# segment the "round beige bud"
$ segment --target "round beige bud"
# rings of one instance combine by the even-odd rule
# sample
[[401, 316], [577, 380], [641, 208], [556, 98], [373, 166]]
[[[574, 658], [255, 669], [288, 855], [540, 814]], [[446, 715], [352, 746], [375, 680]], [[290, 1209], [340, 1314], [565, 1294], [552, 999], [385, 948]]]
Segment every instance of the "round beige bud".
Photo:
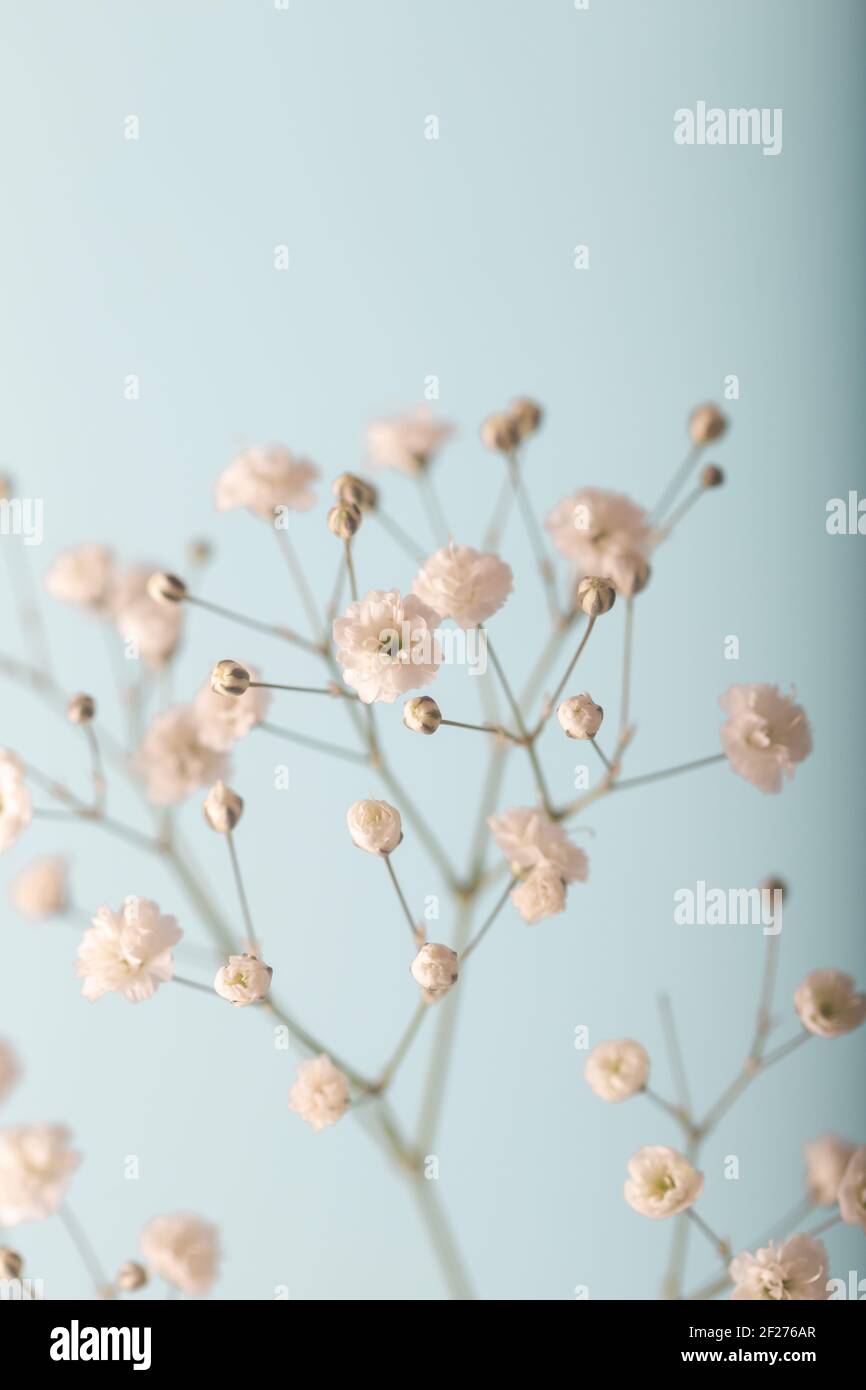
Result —
[[250, 684], [250, 674], [248, 670], [232, 659], [223, 659], [216, 663], [211, 673], [210, 681], [211, 689], [219, 694], [227, 696], [240, 696], [247, 690]]
[[123, 1292], [135, 1292], [146, 1285], [148, 1276], [146, 1270], [141, 1264], [130, 1260], [121, 1265], [115, 1280], [116, 1288]]
[[519, 441], [524, 440], [539, 428], [543, 417], [543, 412], [538, 403], [529, 398], [517, 398], [510, 403], [508, 414]]
[[508, 412], [497, 412], [489, 416], [483, 421], [480, 432], [482, 442], [486, 448], [496, 451], [508, 452], [515, 448], [519, 440], [515, 421]]
[[709, 403], [697, 407], [692, 413], [689, 420], [689, 434], [693, 444], [698, 447], [702, 447], [720, 437], [726, 431], [728, 421], [715, 404]]
[[11, 1280], [16, 1280], [20, 1278], [23, 1268], [23, 1258], [19, 1253], [8, 1247], [0, 1246], [0, 1277]]
[[702, 470], [700, 474], [700, 482], [702, 487], [707, 488], [712, 488], [717, 487], [723, 484], [725, 477], [723, 470], [717, 465], [713, 464], [708, 464]]
[[203, 803], [204, 816], [211, 828], [218, 833], [226, 834], [233, 830], [241, 818], [244, 803], [241, 797], [219, 780], [209, 791]]
[[413, 731], [428, 735], [435, 733], [441, 724], [442, 716], [440, 708], [435, 700], [428, 696], [410, 698], [404, 705], [403, 712], [403, 721], [405, 726]]
[[439, 999], [447, 993], [458, 979], [458, 956], [452, 949], [442, 944], [426, 943], [420, 950], [410, 966], [411, 973], [422, 989], [426, 998], [431, 1002]]
[[94, 698], [88, 694], [80, 693], [72, 697], [67, 704], [67, 717], [70, 722], [77, 725], [88, 724], [94, 719], [96, 712], [96, 704]]
[[166, 572], [156, 572], [147, 580], [147, 592], [154, 601], [165, 603], [179, 603], [186, 597], [187, 587], [183, 580], [177, 576]]
[[387, 802], [373, 799], [367, 799], [352, 804], [347, 813], [347, 825], [354, 844], [367, 852], [381, 855], [390, 853], [399, 846], [403, 837], [400, 812]]
[[370, 483], [358, 476], [350, 473], [343, 473], [332, 483], [332, 494], [342, 502], [353, 504], [363, 512], [375, 509], [378, 499], [377, 489]]
[[614, 588], [609, 581], [603, 578], [589, 576], [581, 580], [577, 589], [577, 599], [579, 607], [590, 617], [596, 617], [609, 611], [613, 607], [616, 597]]
[[651, 567], [644, 557], [636, 553], [632, 553], [623, 559], [620, 565], [620, 589], [624, 597], [632, 597], [642, 591], [648, 584], [651, 573]]
[[601, 726], [604, 715], [603, 709], [593, 701], [588, 692], [564, 700], [558, 707], [556, 713], [559, 724], [569, 738], [588, 739], [595, 737]]
[[329, 528], [334, 535], [345, 541], [349, 541], [356, 534], [360, 527], [362, 519], [362, 513], [359, 507], [353, 503], [343, 501], [329, 511], [327, 519]]

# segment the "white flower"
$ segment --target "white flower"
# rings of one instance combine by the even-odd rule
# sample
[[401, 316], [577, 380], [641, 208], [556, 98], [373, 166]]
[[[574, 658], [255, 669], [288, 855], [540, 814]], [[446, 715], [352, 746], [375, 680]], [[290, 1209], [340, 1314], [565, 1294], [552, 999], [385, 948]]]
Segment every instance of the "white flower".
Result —
[[222, 966], [217, 973], [214, 983], [214, 988], [217, 994], [236, 1006], [241, 1007], [259, 1002], [267, 996], [272, 978], [273, 970], [253, 955], [244, 953], [239, 955], [231, 955], [226, 965]]
[[296, 457], [284, 446], [272, 445], [266, 448], [255, 447], [238, 454], [219, 476], [216, 486], [216, 505], [221, 512], [244, 506], [260, 517], [273, 521], [276, 508], [284, 507], [296, 511], [307, 511], [314, 505], [315, 497], [310, 485], [319, 475], [319, 470], [308, 460]]
[[387, 802], [371, 799], [355, 802], [348, 810], [346, 819], [350, 835], [355, 845], [365, 851], [376, 854], [388, 854], [398, 846], [402, 839], [402, 829], [400, 813]]
[[453, 426], [445, 422], [436, 422], [427, 408], [421, 407], [413, 412], [389, 419], [378, 420], [370, 424], [367, 431], [367, 448], [370, 462], [376, 467], [397, 469], [412, 476], [418, 474], [454, 432]]
[[645, 1146], [636, 1152], [628, 1164], [629, 1177], [624, 1186], [624, 1196], [629, 1205], [639, 1213], [654, 1219], [670, 1217], [690, 1207], [702, 1193], [704, 1184], [703, 1175], [698, 1173], [684, 1155], [672, 1148], [664, 1146]]
[[563, 499], [549, 514], [545, 523], [557, 549], [571, 561], [577, 573], [609, 579], [619, 593], [626, 595], [634, 591], [636, 581], [644, 573], [646, 560], [655, 539], [643, 510], [626, 497], [599, 489], [587, 488]]
[[223, 778], [226, 772], [226, 756], [202, 742], [199, 720], [192, 706], [184, 705], [171, 708], [156, 716], [147, 730], [138, 751], [137, 762], [144, 776], [149, 799], [157, 805], [176, 804], [197, 789]]
[[796, 1235], [776, 1247], [771, 1243], [754, 1254], [743, 1252], [736, 1256], [729, 1266], [729, 1272], [735, 1286], [731, 1296], [734, 1301], [810, 1301], [827, 1299], [827, 1254], [822, 1242], [805, 1235]]
[[531, 807], [515, 807], [498, 816], [490, 816], [487, 823], [498, 846], [514, 871], [533, 869], [538, 866], [555, 868], [566, 883], [586, 880], [588, 873], [588, 860], [586, 854], [571, 842], [565, 832], [542, 811]]
[[[271, 692], [258, 686], [250, 686], [239, 696], [221, 694], [214, 690], [210, 680], [200, 688], [194, 699], [192, 708], [198, 727], [199, 740], [207, 747], [223, 752], [229, 751], [239, 739], [245, 736], [266, 717], [271, 701]], [[245, 667], [252, 682], [262, 678], [255, 667]]]
[[556, 713], [558, 722], [568, 737], [576, 739], [589, 739], [595, 737], [601, 726], [603, 719], [603, 709], [592, 700], [589, 694], [583, 693], [565, 700], [558, 706]]
[[629, 1099], [642, 1090], [646, 1084], [649, 1072], [649, 1057], [642, 1044], [630, 1039], [602, 1042], [592, 1049], [587, 1059], [584, 1074], [589, 1085], [596, 1095], [608, 1102], [616, 1103]]
[[289, 1094], [289, 1108], [296, 1113], [317, 1132], [337, 1122], [349, 1106], [350, 1099], [348, 1078], [333, 1063], [327, 1055], [323, 1054], [316, 1058], [299, 1063], [297, 1079]]
[[866, 1233], [866, 1144], [857, 1148], [852, 1155], [846, 1168], [839, 1187], [839, 1207], [842, 1220], [849, 1225], [859, 1225]]
[[206, 1294], [218, 1276], [220, 1255], [218, 1233], [215, 1226], [196, 1215], [188, 1213], [177, 1213], [153, 1218], [143, 1229], [140, 1235], [140, 1247], [150, 1272], [192, 1297]]
[[16, 1053], [10, 1043], [0, 1037], [0, 1101], [3, 1101], [20, 1077], [20, 1067]]
[[813, 1201], [819, 1205], [832, 1206], [837, 1204], [841, 1180], [851, 1157], [855, 1151], [855, 1145], [842, 1139], [836, 1134], [828, 1133], [803, 1145], [806, 1164], [806, 1187]]
[[784, 775], [793, 777], [796, 764], [802, 762], [812, 750], [811, 732], [805, 712], [791, 697], [783, 696], [776, 686], [761, 683], [748, 685], [731, 685], [718, 701], [729, 717], [720, 730], [722, 747], [734, 771], [764, 792], [777, 794], [782, 788]]
[[10, 885], [10, 897], [13, 907], [24, 917], [32, 921], [41, 921], [64, 912], [67, 905], [67, 863], [61, 856], [50, 856], [36, 860], [20, 872]]
[[57, 1124], [37, 1124], [0, 1130], [0, 1225], [10, 1226], [26, 1221], [46, 1218], [58, 1209], [80, 1158], [69, 1146], [71, 1135], [65, 1126]]
[[378, 700], [389, 704], [409, 690], [427, 685], [434, 679], [443, 657], [435, 632], [439, 616], [415, 595], [401, 596], [400, 591], [368, 591], [361, 601], [351, 603], [343, 616], [333, 622], [333, 638], [345, 682], [356, 690], [361, 701], [368, 704]]
[[158, 904], [152, 901], [128, 896], [119, 912], [114, 913], [107, 907], [101, 907], [82, 937], [76, 963], [76, 975], [84, 980], [82, 994], [92, 1002], [109, 992], [117, 992], [132, 1003], [150, 998], [161, 984], [172, 978], [172, 949], [183, 935], [174, 917], [161, 915]]
[[6, 749], [0, 748], [0, 853], [11, 847], [31, 821], [33, 812], [30, 794], [24, 783], [25, 768], [17, 755]]
[[59, 554], [44, 575], [44, 585], [49, 594], [62, 601], [82, 606], [95, 611], [101, 611], [109, 599], [114, 563], [114, 558], [110, 549], [100, 544], [86, 544], [63, 551]]
[[817, 969], [808, 973], [796, 990], [794, 996], [795, 1009], [803, 1025], [809, 1032], [825, 1038], [840, 1036], [860, 1026], [866, 1018], [866, 995], [855, 992], [853, 977], [836, 969]]
[[410, 968], [411, 973], [429, 1001], [434, 1001], [444, 996], [458, 980], [458, 956], [452, 949], [442, 944], [434, 943], [424, 944], [412, 962]]
[[483, 623], [503, 606], [513, 587], [512, 569], [495, 554], [486, 554], [464, 545], [457, 546], [452, 542], [428, 558], [413, 582], [412, 591], [436, 613], [455, 622], [460, 628], [467, 629]]
[[549, 865], [540, 865], [528, 872], [517, 887], [511, 892], [511, 900], [526, 923], [533, 924], [562, 912], [566, 905], [566, 887], [559, 870]]

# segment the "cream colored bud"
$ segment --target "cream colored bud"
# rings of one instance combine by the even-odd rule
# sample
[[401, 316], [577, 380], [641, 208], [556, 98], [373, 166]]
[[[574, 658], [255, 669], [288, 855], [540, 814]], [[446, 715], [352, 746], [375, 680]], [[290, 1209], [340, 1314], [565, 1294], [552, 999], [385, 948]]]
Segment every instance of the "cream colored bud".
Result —
[[651, 573], [651, 567], [643, 556], [635, 553], [623, 558], [620, 568], [620, 590], [625, 597], [631, 597], [642, 591], [648, 584]]
[[542, 408], [533, 400], [529, 398], [517, 398], [511, 402], [508, 411], [508, 415], [511, 420], [518, 439], [522, 441], [539, 429], [543, 416]]
[[353, 503], [343, 501], [329, 511], [327, 519], [329, 528], [334, 535], [345, 541], [349, 541], [359, 530], [362, 520], [362, 513], [359, 507]]
[[72, 697], [67, 704], [67, 717], [70, 722], [77, 725], [90, 723], [94, 719], [96, 712], [96, 703], [91, 695], [80, 693]]
[[590, 617], [596, 617], [609, 611], [613, 607], [616, 595], [613, 587], [608, 580], [598, 577], [586, 577], [580, 581], [577, 590], [577, 601], [582, 610]]
[[226, 834], [233, 830], [241, 818], [244, 803], [241, 797], [219, 780], [209, 791], [203, 803], [204, 816], [211, 828], [218, 833]]
[[179, 603], [186, 597], [187, 587], [183, 580], [175, 575], [165, 572], [156, 572], [148, 579], [147, 590], [150, 597], [157, 602], [168, 603]]
[[351, 503], [364, 512], [375, 509], [378, 499], [377, 489], [370, 483], [358, 476], [350, 473], [342, 473], [332, 484], [332, 493], [340, 502]]
[[442, 716], [440, 708], [435, 700], [428, 696], [410, 698], [404, 705], [403, 712], [403, 721], [405, 726], [413, 731], [428, 735], [435, 733], [441, 724]]
[[726, 431], [728, 421], [715, 404], [709, 403], [698, 407], [692, 412], [689, 422], [689, 434], [693, 444], [698, 447], [702, 447], [720, 437]]
[[23, 1268], [23, 1258], [19, 1253], [8, 1247], [0, 1246], [0, 1275], [3, 1279], [16, 1280], [20, 1278]]
[[134, 1292], [145, 1286], [148, 1278], [146, 1270], [141, 1264], [130, 1260], [121, 1265], [116, 1276], [115, 1283], [117, 1289], [123, 1292]]
[[491, 450], [503, 452], [509, 452], [516, 447], [519, 439], [515, 422], [511, 415], [505, 412], [497, 412], [487, 417], [483, 422], [481, 428], [481, 440], [485, 447]]
[[700, 476], [700, 482], [702, 487], [707, 488], [712, 488], [717, 487], [723, 484], [725, 477], [723, 470], [717, 465], [713, 464], [708, 464], [702, 470]]
[[250, 674], [248, 670], [232, 659], [223, 659], [216, 663], [211, 673], [210, 682], [211, 687], [216, 693], [227, 696], [240, 696], [247, 690], [250, 684]]
[[584, 693], [564, 700], [558, 707], [556, 713], [559, 724], [569, 738], [586, 739], [595, 737], [603, 723], [604, 710], [592, 700], [589, 694]]
[[458, 956], [452, 949], [442, 944], [428, 943], [420, 948], [410, 967], [411, 973], [422, 989], [426, 998], [432, 1002], [444, 996], [458, 980]]

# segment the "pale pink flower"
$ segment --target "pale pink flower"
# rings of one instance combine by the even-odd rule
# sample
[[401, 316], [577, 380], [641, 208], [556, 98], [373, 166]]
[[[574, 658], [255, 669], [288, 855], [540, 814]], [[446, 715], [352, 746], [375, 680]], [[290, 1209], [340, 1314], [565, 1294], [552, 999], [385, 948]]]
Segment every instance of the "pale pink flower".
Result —
[[703, 1175], [697, 1172], [685, 1156], [675, 1149], [664, 1146], [645, 1146], [636, 1152], [628, 1164], [629, 1177], [624, 1186], [624, 1198], [634, 1210], [653, 1219], [660, 1219], [672, 1216], [691, 1206], [702, 1193], [704, 1184]]
[[454, 427], [446, 422], [435, 420], [427, 407], [419, 407], [415, 411], [399, 416], [372, 422], [367, 431], [367, 450], [370, 463], [377, 468], [393, 468], [410, 475], [417, 475], [454, 433]]
[[452, 619], [460, 628], [467, 629], [483, 623], [503, 606], [513, 587], [512, 569], [496, 555], [483, 553], [465, 545], [457, 546], [452, 542], [428, 558], [413, 582], [413, 592], [439, 616]]
[[[271, 692], [258, 686], [250, 686], [239, 696], [223, 695], [214, 690], [209, 679], [199, 690], [193, 701], [193, 712], [197, 722], [199, 739], [205, 746], [221, 752], [228, 752], [239, 739], [245, 736], [266, 717], [271, 701]], [[251, 681], [258, 681], [262, 678], [256, 668], [247, 666], [247, 671]]]
[[841, 1218], [847, 1224], [860, 1226], [866, 1233], [866, 1144], [857, 1148], [852, 1155], [841, 1180], [838, 1197]]
[[180, 641], [183, 621], [183, 607], [180, 603], [170, 604], [156, 602], [146, 591], [119, 611], [116, 618], [117, 629], [123, 641], [129, 645], [149, 668], [156, 670], [161, 668], [171, 659]]
[[156, 902], [129, 896], [116, 914], [107, 907], [101, 907], [82, 937], [76, 963], [76, 975], [84, 980], [82, 994], [92, 1002], [109, 992], [118, 992], [130, 1002], [136, 1003], [151, 997], [161, 984], [171, 980], [173, 965], [171, 951], [183, 935], [174, 917], [162, 915]]
[[577, 575], [589, 575], [608, 579], [622, 595], [633, 591], [637, 574], [642, 573], [655, 539], [644, 511], [627, 497], [595, 488], [587, 488], [563, 499], [549, 514], [545, 524], [557, 549], [571, 562]]
[[511, 899], [524, 921], [530, 925], [563, 912], [566, 905], [566, 887], [559, 869], [548, 865], [540, 865], [528, 872], [511, 894]]
[[866, 995], [855, 992], [853, 977], [836, 969], [817, 969], [808, 973], [794, 993], [794, 1005], [803, 1027], [813, 1034], [826, 1038], [833, 1038], [849, 1032], [861, 1025], [866, 1017]]
[[805, 712], [792, 698], [782, 695], [777, 687], [765, 683], [731, 685], [718, 701], [729, 717], [720, 730], [722, 746], [733, 770], [765, 793], [778, 793], [783, 785], [783, 774], [792, 777], [796, 765], [804, 760], [812, 750], [811, 732]]
[[149, 800], [158, 805], [174, 804], [181, 801], [197, 789], [221, 779], [226, 775], [227, 765], [225, 755], [202, 742], [199, 720], [192, 706], [184, 705], [174, 707], [156, 716], [145, 734], [137, 753], [137, 763], [145, 779]]
[[390, 703], [409, 690], [427, 685], [434, 679], [442, 660], [441, 648], [435, 634], [439, 616], [413, 594], [403, 598], [398, 590], [384, 591], [371, 590], [360, 601], [351, 603], [343, 616], [333, 622], [333, 638], [345, 682], [356, 690], [361, 701], [367, 704], [378, 701]]
[[3, 1101], [20, 1077], [20, 1067], [17, 1056], [11, 1044], [0, 1037], [0, 1101]]
[[588, 859], [583, 850], [573, 844], [563, 829], [541, 810], [531, 807], [515, 807], [498, 816], [491, 816], [487, 822], [494, 839], [515, 873], [540, 866], [556, 869], [566, 883], [586, 880], [588, 873]]
[[749, 1252], [739, 1253], [729, 1265], [729, 1274], [735, 1286], [731, 1298], [740, 1301], [814, 1301], [828, 1299], [827, 1280], [828, 1270], [826, 1249], [821, 1241], [800, 1233], [777, 1246], [772, 1243], [753, 1254]]
[[630, 1039], [623, 1039], [603, 1042], [593, 1047], [587, 1059], [584, 1074], [587, 1082], [596, 1095], [607, 1102], [619, 1103], [632, 1097], [643, 1089], [647, 1082], [649, 1071], [649, 1057], [645, 1049], [640, 1043]]
[[25, 768], [18, 756], [9, 750], [0, 748], [0, 853], [11, 847], [32, 820], [33, 809], [30, 794], [24, 782]]
[[304, 512], [314, 506], [315, 496], [310, 484], [319, 476], [319, 469], [307, 459], [296, 457], [282, 445], [250, 448], [237, 455], [219, 476], [216, 486], [216, 505], [220, 512], [243, 506], [259, 517], [273, 521], [276, 509], [281, 508]]
[[819, 1205], [832, 1206], [837, 1204], [840, 1184], [847, 1166], [856, 1146], [835, 1134], [829, 1133], [803, 1145], [806, 1164], [806, 1187], [813, 1201]]
[[230, 955], [227, 963], [218, 970], [214, 983], [214, 988], [217, 994], [238, 1008], [260, 1002], [267, 996], [273, 974], [273, 970], [253, 954]]
[[458, 980], [459, 962], [457, 954], [452, 948], [440, 943], [424, 943], [410, 965], [410, 971], [428, 1001], [432, 1002], [442, 998]]
[[338, 1121], [350, 1104], [349, 1080], [336, 1066], [326, 1054], [299, 1063], [297, 1079], [289, 1094], [289, 1108], [300, 1116], [317, 1133]]
[[41, 921], [64, 912], [67, 904], [67, 862], [60, 856], [50, 856], [36, 860], [20, 872], [10, 885], [10, 899], [15, 910], [30, 921]]
[[207, 1293], [218, 1276], [221, 1255], [217, 1228], [197, 1215], [183, 1212], [153, 1218], [143, 1229], [140, 1235], [140, 1247], [149, 1271], [192, 1298]]
[[59, 600], [81, 606], [94, 611], [102, 611], [109, 599], [114, 563], [113, 553], [108, 547], [98, 544], [85, 544], [63, 551], [57, 556], [44, 575], [44, 585], [48, 593]]
[[64, 1125], [43, 1123], [0, 1130], [0, 1225], [11, 1226], [26, 1221], [46, 1218], [56, 1211], [62, 1200], [80, 1158], [70, 1147], [71, 1134]]

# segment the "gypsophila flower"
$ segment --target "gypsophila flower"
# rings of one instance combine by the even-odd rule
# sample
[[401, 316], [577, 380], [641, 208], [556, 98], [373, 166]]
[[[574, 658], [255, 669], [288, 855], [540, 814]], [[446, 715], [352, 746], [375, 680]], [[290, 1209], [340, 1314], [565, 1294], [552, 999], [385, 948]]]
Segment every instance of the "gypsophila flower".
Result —
[[156, 805], [174, 804], [181, 801], [197, 789], [223, 778], [227, 769], [225, 755], [202, 742], [200, 721], [192, 706], [183, 705], [171, 708], [156, 716], [148, 728], [138, 750], [137, 763], [144, 777], [149, 799]]
[[104, 608], [109, 598], [113, 573], [114, 558], [110, 548], [97, 544], [84, 544], [63, 551], [57, 556], [44, 575], [44, 584], [47, 591], [54, 598], [98, 612]]
[[121, 1265], [115, 1278], [115, 1284], [118, 1290], [125, 1292], [134, 1292], [145, 1286], [147, 1282], [147, 1273], [142, 1265], [134, 1261], [127, 1261]]
[[231, 955], [227, 963], [218, 970], [214, 983], [214, 989], [219, 996], [238, 1007], [242, 1007], [259, 1002], [267, 996], [273, 974], [273, 970], [253, 955], [245, 953], [238, 955]]
[[603, 709], [593, 701], [587, 692], [562, 701], [556, 711], [557, 720], [568, 737], [578, 739], [589, 739], [594, 737], [600, 729], [604, 715]]
[[437, 731], [442, 721], [442, 714], [439, 705], [431, 696], [415, 696], [406, 701], [403, 711], [403, 723], [410, 730], [427, 735], [431, 735]]
[[161, 914], [158, 904], [147, 899], [128, 897], [118, 912], [113, 912], [107, 907], [101, 907], [81, 939], [76, 964], [76, 975], [84, 980], [82, 994], [92, 1002], [111, 992], [119, 993], [130, 1002], [136, 1003], [151, 997], [161, 984], [171, 980], [173, 967], [171, 951], [182, 935], [175, 918]]
[[21, 760], [10, 750], [0, 748], [0, 853], [11, 847], [32, 820], [33, 809], [30, 794], [24, 782], [25, 770]]
[[315, 495], [310, 485], [319, 475], [319, 470], [309, 460], [295, 457], [285, 446], [273, 445], [265, 448], [253, 447], [237, 455], [218, 477], [215, 493], [216, 506], [221, 512], [242, 506], [266, 520], [273, 520], [276, 509], [284, 507], [296, 511], [307, 511], [315, 504]]
[[630, 1039], [623, 1039], [603, 1042], [595, 1046], [588, 1056], [584, 1071], [585, 1079], [596, 1095], [607, 1102], [618, 1103], [631, 1098], [643, 1089], [647, 1082], [649, 1071], [649, 1057], [645, 1049], [640, 1043]]
[[460, 628], [467, 629], [483, 623], [503, 606], [513, 587], [512, 569], [495, 554], [485, 554], [470, 547], [451, 543], [429, 557], [413, 581], [412, 591], [439, 616], [452, 619]]
[[458, 980], [458, 955], [450, 948], [440, 943], [427, 943], [421, 947], [411, 964], [410, 970], [413, 977], [422, 989], [425, 996], [431, 1002], [442, 998]]
[[639, 1213], [653, 1219], [667, 1218], [685, 1210], [695, 1202], [703, 1190], [703, 1175], [697, 1172], [687, 1158], [675, 1149], [664, 1146], [645, 1146], [637, 1151], [628, 1163], [629, 1178], [624, 1184], [624, 1196], [629, 1205]]
[[180, 605], [157, 602], [150, 594], [145, 592], [126, 605], [116, 616], [116, 627], [125, 644], [151, 669], [157, 670], [166, 665], [177, 649], [181, 636], [183, 621], [183, 611]]
[[562, 879], [567, 883], [586, 880], [588, 873], [588, 859], [583, 850], [573, 844], [563, 829], [542, 811], [532, 807], [515, 807], [498, 816], [491, 816], [487, 822], [495, 841], [515, 873], [540, 866], [550, 867], [558, 870]]
[[455, 431], [453, 426], [445, 422], [435, 420], [427, 407], [420, 407], [413, 412], [388, 419], [376, 420], [368, 426], [366, 441], [369, 460], [376, 468], [393, 468], [410, 475], [418, 475]]
[[0, 1038], [0, 1103], [4, 1100], [20, 1077], [20, 1066], [17, 1055], [11, 1044], [4, 1039]]
[[866, 1145], [858, 1147], [851, 1156], [840, 1183], [838, 1196], [840, 1215], [846, 1224], [859, 1226], [866, 1233]]
[[21, 1222], [46, 1218], [56, 1211], [62, 1200], [80, 1158], [70, 1147], [71, 1134], [65, 1126], [58, 1124], [37, 1124], [0, 1130], [0, 1225], [13, 1226]]
[[796, 1235], [776, 1246], [772, 1243], [753, 1254], [746, 1252], [738, 1253], [729, 1266], [730, 1276], [735, 1286], [731, 1296], [734, 1301], [810, 1301], [827, 1299], [827, 1253], [822, 1242], [805, 1235]]
[[637, 561], [648, 558], [655, 539], [644, 511], [627, 497], [595, 488], [586, 488], [564, 499], [550, 512], [545, 523], [555, 546], [572, 563], [576, 576], [590, 575], [608, 579], [620, 593], [627, 594], [634, 582]]
[[[192, 708], [197, 723], [199, 740], [207, 747], [220, 752], [228, 752], [239, 739], [246, 736], [254, 727], [265, 719], [271, 702], [271, 692], [258, 686], [249, 686], [240, 695], [217, 693], [210, 680], [196, 694]], [[258, 681], [262, 678], [255, 667], [244, 667], [252, 681]]]
[[31, 863], [17, 875], [10, 887], [10, 899], [15, 910], [27, 919], [35, 923], [63, 913], [67, 906], [67, 862], [60, 856], [47, 856]]
[[374, 854], [388, 854], [398, 846], [402, 839], [402, 829], [400, 813], [388, 803], [380, 800], [369, 799], [354, 803], [347, 812], [347, 823], [352, 840], [357, 847]]
[[837, 1204], [840, 1184], [851, 1157], [855, 1151], [855, 1145], [844, 1140], [835, 1134], [828, 1133], [804, 1144], [803, 1148], [806, 1164], [806, 1186], [811, 1199], [819, 1205], [832, 1206]]
[[529, 871], [509, 896], [526, 924], [534, 924], [564, 911], [566, 904], [566, 887], [560, 871], [553, 866], [541, 865]]
[[218, 1276], [220, 1253], [217, 1227], [196, 1215], [184, 1212], [153, 1218], [140, 1233], [140, 1246], [149, 1271], [189, 1296], [196, 1297], [207, 1293]]
[[442, 660], [441, 648], [435, 634], [439, 619], [437, 614], [415, 595], [402, 596], [398, 590], [384, 591], [372, 590], [361, 601], [351, 602], [344, 616], [333, 622], [333, 639], [337, 647], [336, 655], [346, 683], [356, 690], [361, 701], [367, 704], [377, 701], [390, 703], [409, 690], [427, 685], [434, 679]]
[[828, 1038], [840, 1036], [860, 1026], [866, 1018], [866, 995], [855, 992], [854, 981], [850, 975], [835, 969], [817, 969], [808, 973], [794, 993], [794, 1006], [804, 1028], [817, 1036]]
[[348, 1108], [350, 1101], [349, 1082], [343, 1072], [338, 1069], [326, 1054], [299, 1063], [297, 1079], [289, 1094], [289, 1108], [296, 1113], [318, 1133], [337, 1122]]
[[811, 732], [805, 712], [794, 700], [781, 694], [777, 687], [764, 683], [732, 685], [718, 700], [728, 716], [720, 731], [722, 747], [734, 771], [764, 792], [777, 794], [782, 788], [784, 775], [793, 777], [796, 764], [802, 762], [812, 750]]

